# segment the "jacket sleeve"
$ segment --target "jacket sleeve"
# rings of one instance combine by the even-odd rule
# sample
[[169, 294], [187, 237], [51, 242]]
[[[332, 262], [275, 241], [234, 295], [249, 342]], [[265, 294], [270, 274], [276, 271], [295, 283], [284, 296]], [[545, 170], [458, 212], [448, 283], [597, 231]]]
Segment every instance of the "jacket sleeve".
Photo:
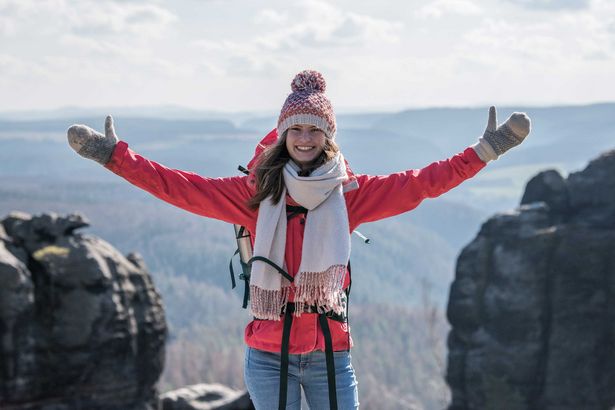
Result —
[[246, 202], [253, 194], [248, 184], [247, 177], [241, 176], [222, 178], [207, 178], [194, 173], [169, 168], [143, 157], [131, 150], [126, 142], [118, 141], [111, 158], [105, 167], [134, 185], [146, 191], [160, 199], [180, 208], [196, 214], [228, 222], [249, 226], [256, 216], [256, 212], [247, 207]]
[[359, 187], [348, 199], [347, 204], [351, 228], [366, 222], [370, 222], [397, 215], [416, 208], [425, 198], [434, 198], [452, 189], [465, 180], [471, 178], [487, 164], [478, 157], [473, 148], [469, 147], [462, 152], [455, 155], [448, 159], [435, 162], [421, 169], [413, 169], [393, 174], [380, 176], [362, 175], [358, 176]]

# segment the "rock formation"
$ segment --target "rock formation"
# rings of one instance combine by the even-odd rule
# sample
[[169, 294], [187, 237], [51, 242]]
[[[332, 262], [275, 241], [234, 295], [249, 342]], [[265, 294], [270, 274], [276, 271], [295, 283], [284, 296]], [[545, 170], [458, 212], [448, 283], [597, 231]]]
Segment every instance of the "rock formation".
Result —
[[22, 213], [12, 213], [0, 221], [0, 409], [52, 409], [57, 410], [80, 409], [158, 409], [158, 401], [156, 384], [164, 365], [164, 346], [167, 329], [160, 297], [141, 258], [134, 253], [125, 257], [106, 242], [96, 237], [75, 232], [89, 224], [79, 215], [59, 216], [51, 213], [33, 217]]
[[542, 172], [528, 182], [520, 207], [510, 212], [496, 215], [483, 224], [476, 238], [462, 250], [457, 262], [456, 276], [451, 289], [447, 315], [452, 326], [448, 339], [449, 351], [447, 380], [453, 392], [450, 410], [491, 409], [593, 410], [612, 409], [615, 405], [615, 221], [615, 151], [610, 151], [593, 160], [584, 170], [570, 174], [566, 180], [554, 170]]
[[161, 395], [162, 410], [254, 410], [254, 407], [248, 395], [247, 391], [237, 391], [220, 384], [196, 384], [198, 385], [187, 386]]

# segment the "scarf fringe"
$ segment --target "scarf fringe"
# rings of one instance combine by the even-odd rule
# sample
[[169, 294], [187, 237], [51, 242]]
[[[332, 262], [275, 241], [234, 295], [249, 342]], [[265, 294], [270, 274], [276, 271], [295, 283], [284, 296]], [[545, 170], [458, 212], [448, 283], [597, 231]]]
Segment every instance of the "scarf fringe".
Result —
[[[340, 293], [342, 291], [346, 270], [346, 265], [334, 265], [322, 272], [300, 272], [295, 278], [295, 301], [298, 311], [302, 313], [304, 305], [315, 305], [322, 309], [321, 313], [332, 310], [336, 313], [340, 314], [344, 311], [345, 307], [341, 302]], [[301, 309], [299, 311], [299, 305], [301, 305]]]
[[287, 303], [290, 291], [290, 286], [283, 287], [279, 290], [269, 290], [263, 289], [254, 285], [250, 285], [251, 314], [258, 319], [277, 320], [281, 319], [280, 313]]
[[[322, 272], [300, 272], [295, 278], [295, 293], [294, 297], [295, 309], [294, 316], [300, 317], [306, 306], [316, 305], [319, 309], [319, 313], [324, 313], [332, 310], [339, 315], [345, 311], [345, 306], [340, 298], [346, 271], [346, 265], [335, 265]], [[275, 320], [280, 320], [288, 302], [291, 286], [286, 286], [278, 290], [267, 290], [250, 284], [251, 313], [258, 319]]]

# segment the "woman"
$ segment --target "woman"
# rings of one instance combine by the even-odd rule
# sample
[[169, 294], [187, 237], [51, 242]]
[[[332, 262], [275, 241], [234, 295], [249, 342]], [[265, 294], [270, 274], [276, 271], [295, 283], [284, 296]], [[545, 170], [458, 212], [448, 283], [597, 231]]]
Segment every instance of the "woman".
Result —
[[111, 117], [107, 117], [104, 136], [83, 125], [75, 125], [68, 129], [69, 144], [80, 155], [95, 160], [133, 184], [174, 205], [197, 214], [244, 226], [255, 235], [250, 284], [251, 311], [255, 318], [246, 328], [245, 382], [256, 409], [301, 408], [301, 386], [310, 408], [358, 409], [357, 381], [350, 360], [351, 339], [346, 319], [346, 295], [350, 282], [348, 264], [350, 253], [350, 233], [361, 224], [400, 214], [416, 207], [423, 199], [437, 197], [474, 175], [490, 161], [522, 142], [530, 130], [530, 119], [523, 113], [513, 113], [503, 125], [497, 126], [495, 107], [490, 108], [487, 129], [477, 143], [445, 161], [435, 162], [420, 170], [410, 170], [385, 176], [353, 175], [335, 142], [336, 120], [330, 102], [325, 94], [326, 85], [322, 74], [307, 69], [298, 74], [291, 83], [292, 92], [283, 105], [276, 128], [262, 143], [271, 143], [254, 157], [249, 175], [214, 179], [164, 167], [135, 153], [116, 137]]

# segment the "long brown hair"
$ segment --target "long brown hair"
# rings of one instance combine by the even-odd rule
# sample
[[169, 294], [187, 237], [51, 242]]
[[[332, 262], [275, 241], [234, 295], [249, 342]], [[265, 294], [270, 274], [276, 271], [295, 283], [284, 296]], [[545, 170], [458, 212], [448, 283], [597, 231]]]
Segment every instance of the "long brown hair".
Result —
[[[281, 200], [284, 185], [282, 169], [291, 158], [286, 147], [286, 141], [287, 131], [285, 131], [275, 144], [268, 146], [260, 155], [257, 165], [253, 171], [256, 178], [256, 193], [248, 202], [248, 206], [253, 209], [257, 209], [261, 201], [271, 196], [275, 205]], [[315, 161], [309, 170], [310, 172], [335, 157], [339, 149], [338, 145], [330, 138], [325, 138], [325, 143], [322, 154]]]

